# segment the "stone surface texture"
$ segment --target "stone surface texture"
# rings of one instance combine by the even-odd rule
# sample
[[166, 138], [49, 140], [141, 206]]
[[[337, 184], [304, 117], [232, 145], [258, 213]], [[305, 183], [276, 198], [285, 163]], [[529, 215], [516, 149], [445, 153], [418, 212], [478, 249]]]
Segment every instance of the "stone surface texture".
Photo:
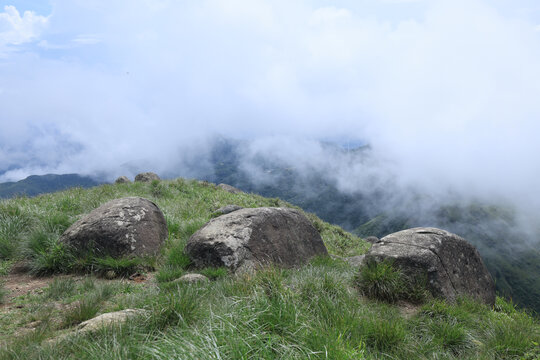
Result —
[[176, 283], [191, 283], [204, 282], [208, 282], [209, 280], [207, 277], [201, 274], [193, 273], [188, 273], [190, 274], [185, 274], [179, 278], [173, 281]]
[[85, 215], [71, 226], [62, 234], [60, 241], [70, 246], [78, 253], [93, 252], [97, 255], [109, 255], [113, 257], [132, 255], [141, 256], [157, 254], [161, 246], [168, 237], [168, 231], [165, 218], [160, 209], [152, 202], [146, 199], [138, 197], [129, 197], [109, 201]]
[[308, 219], [298, 210], [286, 208], [244, 208], [213, 219], [191, 236], [186, 246], [186, 251], [194, 263], [198, 267], [212, 266], [217, 267], [224, 266], [235, 271], [252, 270], [262, 265], [273, 263], [285, 267], [290, 267], [303, 264], [316, 255], [328, 255], [327, 251], [319, 234]]
[[102, 328], [114, 325], [120, 325], [124, 323], [131, 318], [135, 316], [144, 314], [147, 312], [142, 309], [125, 309], [125, 310], [107, 313], [105, 313], [96, 317], [80, 323], [77, 327], [77, 332], [90, 332], [98, 330]]
[[458, 296], [469, 296], [493, 306], [495, 299], [495, 288], [493, 280], [486, 268], [476, 248], [459, 236], [437, 228], [413, 228], [388, 235], [373, 245], [366, 255], [365, 263], [372, 260], [379, 261], [391, 258], [395, 265], [401, 268], [407, 276], [422, 276], [427, 273], [428, 289], [434, 296], [444, 298], [451, 302], [455, 301]]

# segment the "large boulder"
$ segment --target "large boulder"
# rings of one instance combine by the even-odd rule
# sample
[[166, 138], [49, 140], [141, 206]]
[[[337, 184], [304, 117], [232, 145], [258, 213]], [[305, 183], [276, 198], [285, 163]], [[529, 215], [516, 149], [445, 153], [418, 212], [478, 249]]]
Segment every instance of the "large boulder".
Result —
[[78, 253], [92, 252], [99, 255], [109, 255], [113, 257], [132, 255], [141, 256], [157, 254], [161, 246], [168, 236], [166, 221], [162, 212], [154, 203], [146, 199], [138, 197], [129, 197], [110, 201], [97, 208], [77, 221], [62, 234], [60, 241], [68, 245]]
[[224, 266], [234, 271], [250, 270], [262, 265], [272, 263], [287, 267], [303, 264], [316, 255], [327, 255], [327, 251], [319, 234], [308, 219], [301, 213], [295, 209], [283, 208], [245, 208], [214, 218], [189, 238], [186, 247], [186, 252], [197, 267], [213, 266], [217, 267]]
[[135, 178], [135, 182], [150, 182], [154, 180], [160, 180], [160, 177], [156, 174], [152, 172], [144, 172], [146, 173], [141, 173], [137, 174]]
[[476, 248], [459, 236], [437, 228], [424, 228], [420, 227], [401, 231], [389, 235], [374, 243], [366, 256], [364, 263], [389, 259], [409, 277], [427, 276], [427, 287], [433, 296], [445, 298], [452, 303], [459, 296], [469, 296], [493, 306], [495, 299], [495, 292], [494, 281], [485, 266]]

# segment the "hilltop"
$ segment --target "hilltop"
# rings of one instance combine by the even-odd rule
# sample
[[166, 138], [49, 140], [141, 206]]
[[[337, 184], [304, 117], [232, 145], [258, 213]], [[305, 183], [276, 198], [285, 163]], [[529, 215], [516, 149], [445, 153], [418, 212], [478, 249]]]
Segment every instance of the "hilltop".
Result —
[[[357, 268], [340, 259], [365, 253], [369, 247], [368, 243], [336, 226], [328, 224], [312, 214], [306, 214], [320, 234], [332, 257], [313, 259], [310, 264], [296, 269], [267, 268], [254, 274], [232, 275], [222, 268], [209, 268], [199, 271], [210, 278], [210, 282], [189, 284], [173, 282], [189, 270], [189, 261], [184, 252], [184, 245], [190, 236], [216, 214], [215, 210], [230, 203], [244, 207], [295, 207], [277, 198], [268, 198], [246, 193], [231, 194], [210, 183], [181, 179], [100, 186], [88, 189], [77, 188], [32, 198], [22, 197], [0, 201], [0, 273], [6, 284], [1, 288], [0, 359], [56, 359], [60, 358], [97, 359], [143, 358], [148, 359], [371, 359], [379, 358], [398, 359], [434, 358], [457, 359], [535, 359], [539, 357], [540, 327], [538, 320], [499, 297], [493, 309], [467, 299], [460, 299], [454, 306], [433, 298], [423, 304], [391, 303], [370, 300], [361, 296], [356, 285]], [[140, 196], [150, 199], [161, 208], [167, 221], [169, 237], [161, 256], [143, 259], [75, 259], [68, 257], [58, 242], [59, 235], [81, 216], [109, 200], [127, 196]], [[84, 333], [73, 332], [78, 324], [99, 314], [131, 308], [142, 309], [140, 315], [121, 326]]]

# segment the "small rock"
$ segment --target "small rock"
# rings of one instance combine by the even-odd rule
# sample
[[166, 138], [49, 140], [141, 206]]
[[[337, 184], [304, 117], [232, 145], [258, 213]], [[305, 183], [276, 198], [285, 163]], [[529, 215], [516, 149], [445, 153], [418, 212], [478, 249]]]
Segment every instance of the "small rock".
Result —
[[160, 180], [159, 176], [156, 174], [152, 172], [144, 172], [146, 173], [141, 173], [135, 176], [135, 182], [150, 182], [154, 180]]
[[191, 283], [204, 282], [208, 282], [209, 280], [207, 277], [201, 274], [193, 273], [188, 273], [190, 274], [186, 274], [175, 280], [174, 279], [174, 283]]
[[109, 326], [116, 324], [116, 325], [120, 325], [124, 323], [129, 319], [137, 315], [141, 315], [146, 313], [146, 310], [140, 309], [125, 309], [125, 310], [107, 313], [98, 316], [89, 320], [83, 322], [79, 324], [76, 330], [80, 332], [89, 332], [93, 331]]
[[125, 176], [122, 176], [118, 177], [115, 181], [116, 184], [127, 183], [131, 183], [131, 180]]
[[230, 193], [236, 194], [243, 193], [243, 191], [239, 189], [227, 184], [222, 183], [216, 186]]

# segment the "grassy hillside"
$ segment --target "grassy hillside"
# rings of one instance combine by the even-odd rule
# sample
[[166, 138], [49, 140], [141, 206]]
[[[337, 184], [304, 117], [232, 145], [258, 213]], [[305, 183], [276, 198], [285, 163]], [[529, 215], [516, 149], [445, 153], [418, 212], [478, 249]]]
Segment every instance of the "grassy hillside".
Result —
[[0, 198], [9, 198], [18, 195], [34, 196], [40, 194], [63, 190], [74, 187], [81, 187], [86, 188], [98, 185], [100, 183], [88, 177], [81, 176], [77, 174], [64, 174], [62, 175], [50, 174], [38, 176], [33, 175], [16, 182], [12, 182], [0, 183]]
[[[227, 204], [235, 204], [246, 207], [273, 206], [292, 206], [282, 201], [248, 194], [230, 194], [209, 184], [179, 179], [161, 182], [107, 185], [85, 190], [77, 189], [30, 198], [17, 198], [0, 202], [0, 281], [12, 281], [15, 275], [8, 274], [11, 266], [40, 274], [64, 272], [69, 274], [40, 278], [47, 285], [17, 296], [6, 283], [0, 290], [0, 341], [0, 359], [349, 359], [537, 359], [540, 355], [540, 322], [499, 298], [494, 310], [463, 298], [453, 306], [434, 299], [420, 305], [383, 303], [362, 298], [357, 287], [357, 270], [341, 260], [317, 258], [303, 268], [284, 270], [270, 268], [251, 275], [234, 276], [221, 269], [203, 269], [212, 281], [202, 284], [176, 284], [171, 281], [186, 272], [190, 264], [182, 250], [188, 237], [213, 216], [216, 209]], [[166, 215], [170, 235], [163, 253], [155, 259], [75, 259], [57, 243], [59, 235], [82, 215], [111, 199], [125, 196], [142, 196], [156, 202]], [[331, 253], [342, 256], [362, 254], [369, 248], [361, 239], [308, 214]], [[127, 308], [141, 308], [147, 312], [121, 326], [86, 334], [72, 333], [77, 324], [98, 314]], [[121, 275], [129, 275], [134, 271], [143, 272], [148, 279], [141, 282], [127, 280]]]

